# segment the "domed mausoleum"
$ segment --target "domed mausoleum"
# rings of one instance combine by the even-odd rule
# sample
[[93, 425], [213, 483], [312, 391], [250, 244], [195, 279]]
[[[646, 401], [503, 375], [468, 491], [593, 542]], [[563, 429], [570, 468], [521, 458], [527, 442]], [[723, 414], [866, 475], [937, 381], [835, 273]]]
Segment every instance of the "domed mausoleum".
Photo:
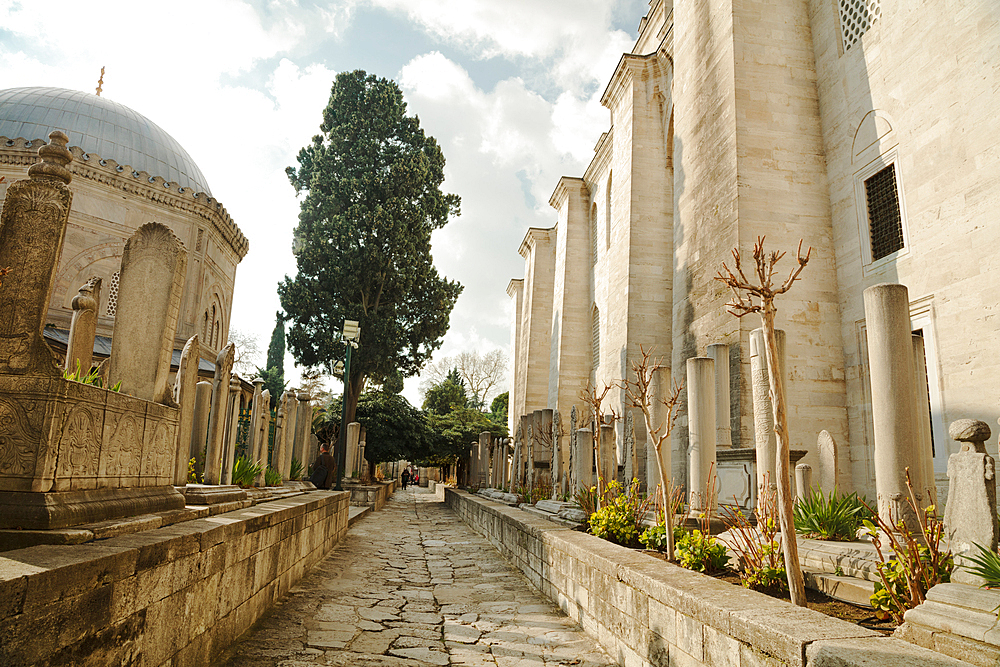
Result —
[[187, 272], [174, 345], [178, 350], [191, 335], [199, 334], [203, 358], [213, 361], [218, 350], [226, 343], [237, 266], [249, 249], [247, 240], [220, 202], [213, 198], [206, 179], [187, 151], [170, 135], [146, 117], [125, 106], [95, 94], [58, 88], [26, 87], [0, 90], [0, 175], [7, 178], [0, 186], [0, 203], [10, 182], [26, 177], [27, 168], [36, 162], [38, 148], [53, 129], [65, 131], [75, 159], [72, 163], [74, 199], [47, 319], [54, 336], [69, 328], [72, 313], [71, 302], [81, 286], [96, 276], [103, 279], [99, 301], [98, 348], [112, 336], [117, 301], [118, 273], [126, 240], [143, 224], [156, 221], [169, 227], [188, 250]]

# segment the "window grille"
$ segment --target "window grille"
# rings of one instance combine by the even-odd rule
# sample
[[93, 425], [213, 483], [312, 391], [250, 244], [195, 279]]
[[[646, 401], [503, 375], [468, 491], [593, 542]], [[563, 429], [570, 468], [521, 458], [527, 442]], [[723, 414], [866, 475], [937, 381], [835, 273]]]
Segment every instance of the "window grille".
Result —
[[838, 3], [843, 43], [845, 52], [855, 45], [876, 20], [881, 16], [880, 0], [839, 0]]
[[120, 271], [116, 271], [111, 278], [106, 310], [106, 315], [110, 317], [115, 317], [116, 313], [119, 289], [120, 275]]
[[903, 233], [897, 185], [894, 166], [890, 164], [864, 181], [868, 213], [872, 261], [876, 261], [903, 248]]

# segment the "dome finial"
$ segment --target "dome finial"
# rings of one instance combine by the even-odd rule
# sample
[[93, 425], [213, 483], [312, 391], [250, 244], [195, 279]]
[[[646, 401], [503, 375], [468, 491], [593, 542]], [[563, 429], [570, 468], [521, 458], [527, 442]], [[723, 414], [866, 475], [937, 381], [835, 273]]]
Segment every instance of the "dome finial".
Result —
[[100, 75], [98, 83], [96, 90], [96, 95], [99, 96], [101, 95], [103, 82], [103, 77], [105, 72], [105, 68], [106, 67], [102, 66]]

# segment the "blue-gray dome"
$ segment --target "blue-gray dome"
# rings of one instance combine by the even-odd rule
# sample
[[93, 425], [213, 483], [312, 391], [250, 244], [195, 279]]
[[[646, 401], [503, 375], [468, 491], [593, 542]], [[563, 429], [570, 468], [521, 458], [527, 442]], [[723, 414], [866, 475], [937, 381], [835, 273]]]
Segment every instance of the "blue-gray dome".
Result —
[[67, 133], [70, 146], [77, 146], [104, 159], [112, 159], [120, 165], [174, 182], [180, 186], [211, 195], [206, 179], [191, 157], [178, 142], [160, 127], [142, 115], [123, 105], [91, 93], [52, 87], [23, 87], [0, 90], [0, 137], [47, 140], [49, 132], [58, 129]]

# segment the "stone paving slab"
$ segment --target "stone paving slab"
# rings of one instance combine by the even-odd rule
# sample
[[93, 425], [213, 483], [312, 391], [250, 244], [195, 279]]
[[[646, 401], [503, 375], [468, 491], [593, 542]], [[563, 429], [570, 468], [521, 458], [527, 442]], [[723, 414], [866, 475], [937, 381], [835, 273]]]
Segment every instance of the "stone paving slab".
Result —
[[345, 539], [215, 663], [233, 667], [301, 667], [312, 666], [411, 667], [442, 666], [536, 667], [559, 666], [604, 667], [617, 664], [574, 622], [537, 591], [489, 543], [471, 530], [434, 493], [412, 487], [395, 493], [385, 507], [351, 526]]

